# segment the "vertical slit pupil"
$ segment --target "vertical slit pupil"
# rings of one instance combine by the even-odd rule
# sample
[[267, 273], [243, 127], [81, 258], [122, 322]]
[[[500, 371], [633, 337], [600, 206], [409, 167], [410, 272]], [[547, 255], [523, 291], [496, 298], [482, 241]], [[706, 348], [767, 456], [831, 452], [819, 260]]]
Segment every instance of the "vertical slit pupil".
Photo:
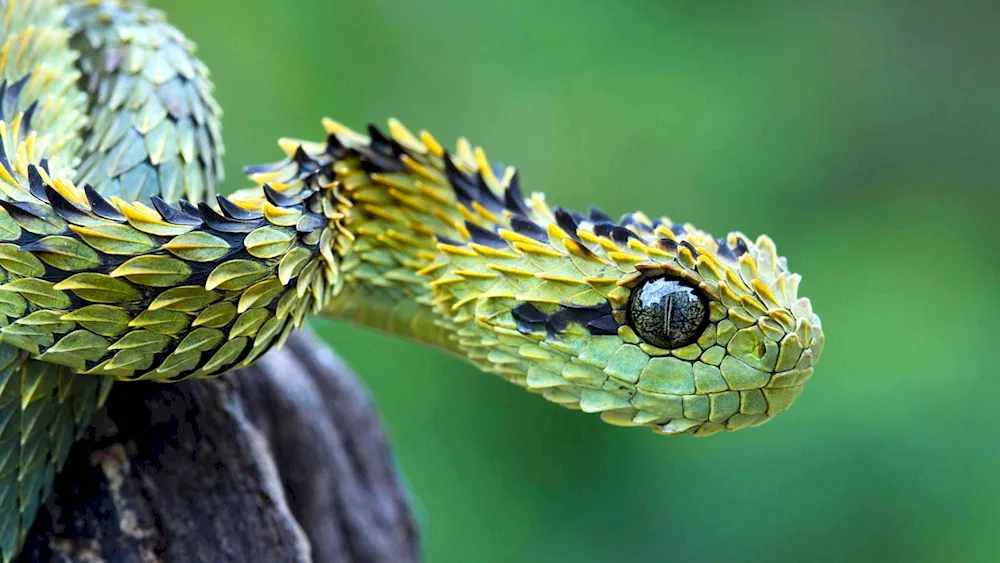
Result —
[[649, 279], [633, 290], [628, 306], [629, 324], [644, 341], [659, 348], [672, 349], [683, 347], [695, 342], [708, 323], [708, 310], [707, 301], [697, 289], [683, 280], [667, 277]]

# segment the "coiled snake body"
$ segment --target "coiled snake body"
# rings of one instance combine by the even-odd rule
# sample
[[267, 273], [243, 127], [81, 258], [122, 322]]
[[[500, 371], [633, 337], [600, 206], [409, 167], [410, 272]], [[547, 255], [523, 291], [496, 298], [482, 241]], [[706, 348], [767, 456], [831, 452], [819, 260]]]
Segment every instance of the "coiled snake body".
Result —
[[771, 240], [732, 233], [719, 240], [691, 226], [633, 212], [616, 221], [594, 208], [587, 215], [548, 206], [540, 193], [523, 197], [515, 170], [494, 167], [481, 150], [462, 140], [448, 152], [429, 133], [412, 134], [397, 122], [360, 134], [327, 119], [323, 142], [281, 140], [284, 160], [246, 169], [254, 186], [227, 197], [215, 196], [222, 175], [219, 115], [206, 67], [193, 56], [193, 46], [154, 9], [117, 1], [8, 0], [2, 3], [0, 67], [0, 337], [0, 547], [4, 561], [14, 557], [69, 448], [116, 380], [175, 380], [211, 376], [252, 363], [313, 313], [334, 316], [441, 347], [556, 403], [600, 415], [610, 423], [699, 436], [760, 424], [789, 406], [811, 374], [824, 342], [820, 323]]

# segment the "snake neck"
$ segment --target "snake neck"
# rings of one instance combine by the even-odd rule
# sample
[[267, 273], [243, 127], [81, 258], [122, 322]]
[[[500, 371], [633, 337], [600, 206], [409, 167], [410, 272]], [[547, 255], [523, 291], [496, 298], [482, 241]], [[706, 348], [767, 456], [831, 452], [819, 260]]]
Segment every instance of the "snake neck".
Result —
[[[323, 308], [324, 315], [437, 347], [461, 355], [455, 336], [456, 327], [439, 310], [429, 284], [432, 280], [421, 272], [442, 258], [439, 242], [461, 237], [465, 227], [461, 206], [448, 180], [444, 154], [427, 149], [440, 146], [426, 132], [420, 141], [395, 120], [390, 121], [388, 136], [370, 125], [366, 137], [330, 120], [324, 120], [327, 137], [323, 143], [286, 139], [278, 142], [288, 157], [280, 162], [246, 168], [252, 182], [284, 190], [317, 189], [322, 186], [335, 186], [335, 201], [342, 206], [343, 215], [331, 231], [338, 283]], [[467, 143], [460, 143], [463, 167], [475, 158]], [[240, 191], [233, 198], [241, 199]]]

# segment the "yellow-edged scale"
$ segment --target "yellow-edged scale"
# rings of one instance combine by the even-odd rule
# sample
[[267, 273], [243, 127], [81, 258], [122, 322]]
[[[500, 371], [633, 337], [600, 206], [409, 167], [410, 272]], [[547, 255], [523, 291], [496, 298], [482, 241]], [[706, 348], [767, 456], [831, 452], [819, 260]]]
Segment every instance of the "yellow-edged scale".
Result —
[[327, 119], [323, 142], [281, 140], [286, 159], [246, 169], [254, 186], [225, 198], [214, 194], [222, 175], [219, 115], [206, 67], [193, 56], [193, 45], [155, 10], [122, 2], [6, 1], [2, 6], [0, 69], [0, 477], [0, 548], [4, 561], [14, 557], [70, 446], [117, 379], [170, 381], [211, 376], [252, 363], [313, 313], [344, 319], [443, 348], [558, 404], [597, 414], [612, 424], [649, 427], [660, 433], [706, 435], [761, 424], [790, 405], [810, 375], [824, 343], [821, 324], [770, 238], [731, 233], [719, 240], [688, 225], [634, 213], [615, 221], [595, 208], [584, 214], [548, 206], [541, 194], [523, 195], [514, 169], [494, 169], [483, 152], [462, 139], [451, 153], [426, 132], [414, 135], [397, 122], [361, 134]]

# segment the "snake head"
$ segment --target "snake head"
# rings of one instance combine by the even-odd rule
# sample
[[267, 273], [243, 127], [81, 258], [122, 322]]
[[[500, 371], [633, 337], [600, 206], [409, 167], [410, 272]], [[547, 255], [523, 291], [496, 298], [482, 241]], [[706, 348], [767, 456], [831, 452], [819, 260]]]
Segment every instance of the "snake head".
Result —
[[700, 436], [762, 424], [791, 405], [811, 375], [824, 343], [821, 325], [807, 298], [798, 298], [799, 275], [789, 272], [786, 259], [778, 256], [773, 240], [764, 235], [752, 241], [741, 233], [732, 233], [719, 240], [688, 225], [677, 225], [665, 218], [650, 222], [641, 215], [631, 215], [629, 233], [609, 237], [616, 247], [597, 241], [622, 275], [599, 291], [612, 307], [606, 334], [588, 338], [574, 359], [609, 376], [598, 395], [593, 389], [580, 389], [580, 409], [601, 412], [603, 419], [614, 424], [650, 426], [654, 431], [667, 434], [691, 433]]
[[480, 192], [464, 199], [491, 199], [485, 188], [497, 184], [504, 209], [488, 208], [477, 201], [460, 202], [466, 222], [457, 241], [445, 239], [439, 246], [446, 258], [425, 270], [434, 277], [432, 299], [449, 320], [461, 353], [481, 367], [564, 406], [602, 415], [603, 420], [616, 425], [649, 427], [658, 433], [706, 435], [761, 424], [789, 407], [811, 375], [824, 343], [821, 324], [808, 299], [798, 297], [799, 275], [791, 272], [767, 235], [752, 240], [737, 231], [718, 239], [691, 226], [634, 213], [615, 221], [595, 208], [588, 215], [547, 206], [541, 193], [522, 198], [515, 174], [495, 175], [473, 161], [456, 157], [445, 166], [460, 196], [472, 192], [468, 186], [481, 186]]

